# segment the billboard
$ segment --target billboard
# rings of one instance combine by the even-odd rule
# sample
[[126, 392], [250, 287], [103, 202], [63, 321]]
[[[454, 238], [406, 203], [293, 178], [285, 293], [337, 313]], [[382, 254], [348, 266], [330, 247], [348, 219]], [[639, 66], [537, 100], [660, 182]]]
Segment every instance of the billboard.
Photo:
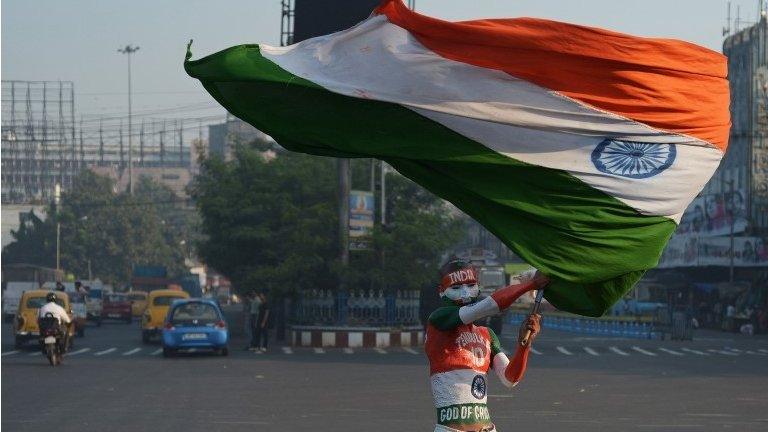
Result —
[[339, 31], [353, 26], [369, 17], [374, 9], [379, 6], [381, 0], [295, 0], [293, 36], [293, 43], [299, 42], [306, 39]]
[[[730, 266], [730, 237], [702, 237], [690, 235], [688, 236], [676, 236], [671, 239], [663, 253], [658, 268], [717, 266]], [[768, 243], [766, 239], [755, 237], [734, 237], [733, 241], [734, 251], [734, 267], [761, 267], [768, 266]]]
[[369, 249], [369, 238], [374, 226], [374, 216], [375, 202], [373, 193], [368, 191], [361, 191], [351, 190], [349, 197], [349, 234], [350, 250], [362, 250]]
[[721, 236], [730, 234], [732, 217], [733, 215], [733, 233], [740, 233], [746, 230], [747, 224], [746, 214], [747, 210], [744, 189], [738, 189], [731, 192], [703, 195], [694, 199], [685, 212], [676, 231], [676, 235], [683, 235], [694, 234], [698, 236]]

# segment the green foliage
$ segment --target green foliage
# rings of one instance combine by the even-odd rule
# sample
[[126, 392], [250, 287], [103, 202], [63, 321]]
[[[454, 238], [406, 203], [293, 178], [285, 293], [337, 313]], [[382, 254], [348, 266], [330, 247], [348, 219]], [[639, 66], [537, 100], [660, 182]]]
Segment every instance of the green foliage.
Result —
[[331, 264], [338, 255], [335, 219], [336, 201], [332, 192], [335, 182], [332, 159], [312, 157], [300, 154], [285, 154], [270, 162], [265, 161], [258, 150], [240, 145], [235, 151], [234, 161], [227, 163], [214, 157], [203, 160], [200, 173], [191, 191], [202, 216], [202, 226], [206, 239], [198, 244], [198, 255], [209, 265], [226, 275], [240, 292], [265, 288], [280, 292], [291, 292], [304, 288], [326, 287], [333, 284]]
[[[296, 153], [282, 153], [273, 161], [265, 161], [258, 148], [238, 145], [231, 163], [212, 156], [203, 160], [200, 174], [191, 190], [201, 214], [204, 239], [198, 243], [198, 254], [207, 264], [226, 275], [240, 293], [256, 289], [267, 289], [277, 294], [315, 288], [336, 289], [342, 281], [351, 287], [420, 288], [423, 283], [434, 282], [439, 260], [444, 251], [461, 237], [461, 223], [447, 213], [444, 203], [414, 183], [398, 175], [390, 174], [387, 179], [388, 218], [391, 223], [383, 230], [377, 226], [372, 240], [373, 250], [351, 252], [350, 266], [342, 268], [339, 260], [338, 205], [336, 160]], [[353, 186], [365, 190], [370, 183], [370, 164], [368, 160], [352, 160]]]
[[[3, 250], [3, 261], [9, 263], [23, 262], [55, 268], [56, 223], [61, 225], [61, 267], [83, 278], [87, 277], [89, 260], [93, 276], [112, 283], [120, 284], [129, 282], [133, 264], [150, 264], [165, 265], [171, 274], [178, 273], [184, 268], [184, 255], [181, 240], [187, 221], [172, 217], [177, 212], [178, 204], [170, 204], [178, 200], [171, 191], [147, 178], [141, 178], [134, 196], [124, 193], [116, 193], [113, 181], [89, 171], [85, 171], [76, 178], [71, 191], [63, 193], [59, 210], [52, 204], [46, 209], [47, 217], [44, 221], [32, 216], [13, 233], [14, 241]], [[163, 197], [165, 204], [155, 204], [159, 196]]]

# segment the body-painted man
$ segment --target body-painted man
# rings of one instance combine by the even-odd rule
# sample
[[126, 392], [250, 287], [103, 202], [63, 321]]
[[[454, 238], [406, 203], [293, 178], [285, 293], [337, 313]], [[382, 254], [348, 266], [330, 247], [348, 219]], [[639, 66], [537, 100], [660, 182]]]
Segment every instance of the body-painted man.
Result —
[[491, 367], [505, 386], [512, 387], [522, 379], [533, 339], [540, 330], [540, 315], [530, 315], [521, 327], [518, 345], [511, 361], [502, 350], [498, 338], [490, 328], [474, 325], [473, 321], [505, 311], [515, 300], [528, 291], [544, 288], [548, 281], [546, 277], [538, 273], [520, 283], [497, 290], [490, 296], [478, 302], [479, 290], [476, 271], [470, 264], [457, 260], [445, 264], [441, 270], [441, 283], [438, 290], [445, 304], [430, 315], [427, 330], [425, 348], [430, 364], [430, 379], [437, 415], [436, 432], [470, 431], [495, 432], [487, 407], [487, 385], [486, 374]]

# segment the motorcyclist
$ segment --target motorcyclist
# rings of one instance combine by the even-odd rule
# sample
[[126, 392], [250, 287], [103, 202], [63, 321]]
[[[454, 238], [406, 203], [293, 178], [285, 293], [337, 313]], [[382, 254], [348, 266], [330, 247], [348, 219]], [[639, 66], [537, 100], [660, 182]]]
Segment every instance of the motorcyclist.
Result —
[[63, 348], [62, 351], [68, 346], [68, 334], [67, 327], [72, 322], [66, 310], [56, 302], [57, 300], [57, 294], [54, 292], [49, 292], [46, 296], [46, 303], [38, 311], [38, 321], [44, 317], [51, 316], [57, 319], [58, 331], [62, 336], [61, 337], [60, 346]]
[[473, 266], [464, 261], [453, 259], [440, 270], [441, 282], [438, 291], [443, 300], [443, 306], [433, 311], [428, 320], [425, 349], [430, 365], [430, 379], [437, 416], [436, 432], [472, 431], [492, 432], [496, 430], [487, 408], [487, 387], [486, 374], [492, 368], [505, 387], [515, 386], [523, 378], [532, 341], [540, 329], [540, 315], [530, 315], [521, 326], [517, 348], [511, 361], [503, 351], [498, 338], [491, 328], [473, 325], [473, 321], [503, 312], [519, 297], [529, 291], [544, 288], [550, 280], [539, 273], [525, 278], [517, 283], [497, 290], [490, 296], [478, 302], [479, 290], [476, 271]]

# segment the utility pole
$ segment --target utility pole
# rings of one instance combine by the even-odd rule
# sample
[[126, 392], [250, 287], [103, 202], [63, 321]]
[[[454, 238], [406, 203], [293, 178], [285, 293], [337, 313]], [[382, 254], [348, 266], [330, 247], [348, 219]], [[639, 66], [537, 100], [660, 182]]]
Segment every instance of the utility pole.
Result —
[[347, 158], [337, 158], [338, 174], [339, 196], [339, 223], [340, 237], [340, 258], [343, 266], [346, 267], [349, 262], [349, 243], [348, 239], [349, 229], [349, 205], [350, 183], [350, 160]]
[[[732, 285], [734, 281], [734, 218], [735, 214], [733, 206], [734, 186], [734, 180], [732, 179], [728, 181], [731, 203], [730, 210], [728, 211], [730, 219], [730, 250], [729, 277], [729, 281]], [[726, 209], [728, 208], [727, 201], [726, 204]]]
[[119, 53], [127, 55], [128, 63], [128, 148], [129, 146], [128, 155], [129, 183], [129, 191], [130, 195], [133, 195], [134, 188], [133, 173], [132, 133], [132, 93], [131, 70], [131, 55], [141, 48], [137, 46], [133, 46], [129, 44], [124, 47], [117, 50]]
[[381, 209], [381, 221], [382, 229], [386, 224], [386, 173], [387, 171], [386, 166], [386, 162], [382, 160], [381, 163], [381, 203], [380, 201]]

